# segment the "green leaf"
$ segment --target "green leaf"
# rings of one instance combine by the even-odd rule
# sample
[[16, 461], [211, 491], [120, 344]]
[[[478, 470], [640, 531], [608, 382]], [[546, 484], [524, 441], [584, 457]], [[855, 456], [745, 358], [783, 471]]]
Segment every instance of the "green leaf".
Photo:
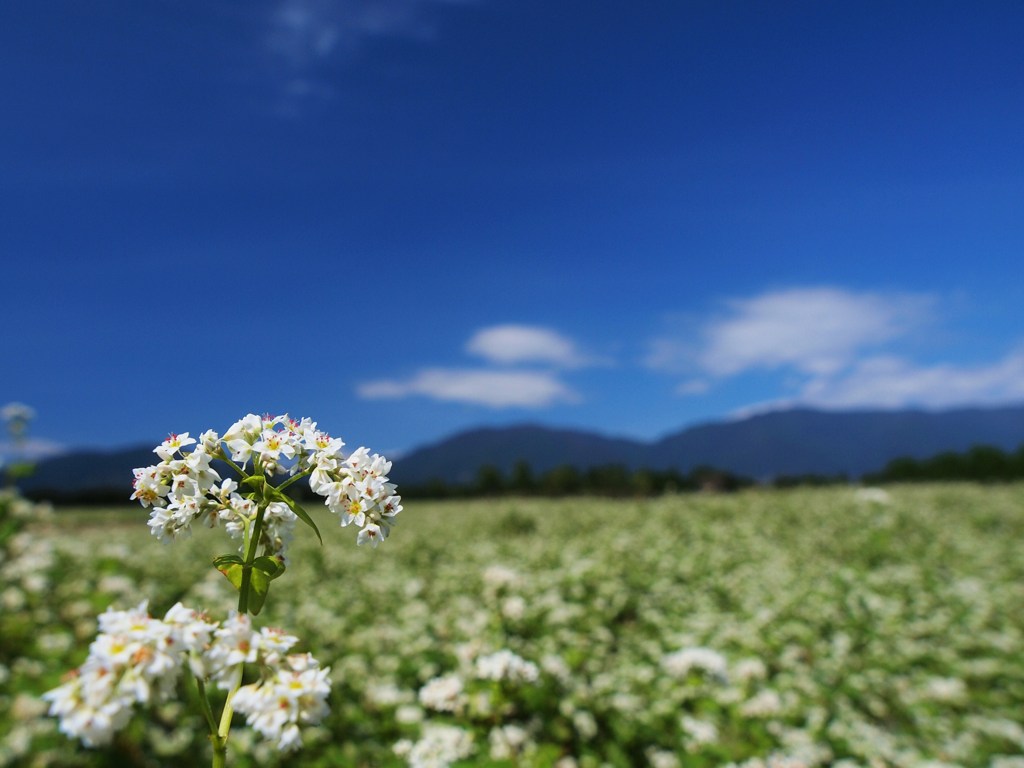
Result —
[[316, 525], [306, 511], [296, 502], [290, 497], [271, 486], [267, 486], [271, 489], [271, 494], [274, 498], [286, 503], [293, 513], [301, 520], [313, 529], [322, 545], [323, 544], [321, 535]]
[[[248, 612], [254, 615], [258, 614], [262, 608], [269, 590], [270, 582], [284, 573], [285, 569], [283, 561], [279, 557], [261, 556], [254, 561], [250, 570]], [[214, 566], [233, 584], [236, 589], [240, 590], [246, 565], [240, 556], [234, 554], [218, 556], [214, 561]]]
[[271, 581], [279, 577], [285, 572], [286, 568], [282, 558], [275, 556], [262, 556], [255, 559], [253, 563], [253, 567], [265, 573]]
[[236, 589], [241, 590], [242, 576], [244, 568], [243, 562], [236, 556], [223, 556], [217, 558], [214, 562], [214, 566], [233, 584]]
[[266, 484], [266, 477], [261, 474], [256, 474], [245, 478], [241, 482], [242, 485], [251, 486], [258, 489]]
[[253, 616], [258, 615], [264, 603], [269, 590], [270, 582], [273, 577], [269, 576], [262, 570], [254, 567], [251, 572], [249, 600], [248, 610]]

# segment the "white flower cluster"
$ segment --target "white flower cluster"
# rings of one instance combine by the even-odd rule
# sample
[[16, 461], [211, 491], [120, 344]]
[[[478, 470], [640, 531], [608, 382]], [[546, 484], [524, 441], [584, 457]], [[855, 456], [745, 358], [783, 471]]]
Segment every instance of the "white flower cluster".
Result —
[[540, 671], [536, 664], [524, 659], [509, 649], [502, 649], [493, 653], [477, 657], [465, 676], [465, 681], [459, 673], [453, 672], [430, 679], [419, 689], [418, 696], [420, 704], [427, 709], [438, 712], [460, 714], [470, 703], [470, 696], [466, 685], [472, 685], [473, 681], [506, 682], [514, 685], [530, 683], [536, 683], [539, 679]]
[[864, 487], [856, 490], [854, 494], [856, 501], [867, 504], [886, 505], [891, 504], [892, 500], [891, 494], [884, 489], [875, 487]]
[[235, 709], [246, 714], [250, 726], [285, 752], [301, 745], [298, 725], [316, 724], [328, 713], [326, 699], [330, 689], [329, 668], [322, 669], [310, 655], [284, 655], [299, 640], [276, 629], [253, 630], [249, 616], [234, 614], [221, 624], [209, 621], [205, 615], [176, 603], [161, 620], [150, 617], [145, 602], [129, 611], [109, 610], [99, 617], [100, 632], [91, 645], [87, 659], [68, 682], [42, 695], [50, 703], [49, 714], [60, 718], [60, 731], [90, 747], [108, 744], [115, 732], [129, 723], [134, 705], [166, 701], [173, 693], [186, 662], [196, 677], [215, 680], [219, 688], [230, 689], [238, 681], [243, 663], [257, 663], [263, 671], [259, 682], [239, 688], [234, 698]]
[[490, 747], [489, 753], [492, 760], [503, 760], [508, 761], [513, 760], [522, 754], [531, 743], [531, 735], [528, 730], [516, 724], [509, 724], [492, 728], [488, 735]]
[[461, 709], [466, 700], [462, 679], [456, 674], [449, 674], [440, 677], [436, 677], [428, 681], [420, 690], [418, 696], [420, 703], [425, 707], [440, 712], [455, 712]]
[[[190, 536], [192, 522], [199, 521], [213, 527], [222, 522], [230, 535], [240, 538], [257, 513], [256, 504], [240, 494], [238, 482], [223, 479], [210, 465], [212, 459], [229, 459], [253, 475], [274, 476], [308, 474], [311, 488], [340, 519], [341, 527], [354, 523], [360, 528], [356, 543], [376, 546], [388, 535], [402, 506], [394, 484], [387, 480], [392, 463], [362, 447], [346, 457], [342, 452], [345, 442], [317, 429], [316, 423], [307, 418], [295, 421], [286, 415], [260, 417], [250, 413], [221, 435], [210, 429], [200, 435], [198, 441], [187, 433], [173, 434], [153, 450], [162, 460], [156, 465], [134, 469], [133, 498], [152, 510], [148, 527], [162, 542]], [[297, 518], [286, 502], [274, 500], [264, 512], [264, 540], [268, 553], [284, 557]]]
[[[496, 722], [489, 735], [491, 756], [495, 759], [511, 759], [520, 753], [529, 742], [529, 732], [516, 724], [497, 724], [502, 712], [495, 708], [493, 683], [504, 682], [512, 685], [536, 683], [541, 675], [537, 665], [524, 659], [509, 649], [502, 649], [490, 654], [464, 659], [463, 675], [453, 672], [430, 679], [418, 691], [418, 701], [426, 709], [447, 715], [476, 717]], [[425, 722], [418, 742], [404, 739], [395, 744], [394, 751], [413, 768], [442, 768], [472, 753], [472, 734], [450, 726]], [[417, 719], [422, 719], [422, 711]]]
[[486, 680], [500, 681], [504, 680], [517, 683], [530, 682], [537, 682], [539, 675], [538, 667], [533, 663], [524, 659], [508, 649], [502, 649], [489, 655], [479, 657], [476, 661], [476, 676], [481, 679]]
[[43, 699], [50, 702], [50, 714], [61, 717], [60, 730], [71, 737], [79, 737], [88, 747], [109, 743], [113, 733], [126, 725], [135, 703], [145, 704], [166, 699], [175, 688], [186, 653], [200, 651], [209, 641], [216, 627], [199, 615], [176, 603], [161, 621], [149, 617], [144, 602], [130, 611], [108, 611], [99, 616], [100, 632], [89, 648], [89, 656], [70, 681], [44, 694]]
[[405, 738], [394, 745], [394, 753], [406, 760], [411, 768], [446, 768], [455, 762], [469, 756], [473, 749], [473, 739], [472, 734], [458, 727], [441, 724], [429, 724], [424, 727], [421, 738], [414, 742]]
[[234, 708], [247, 716], [247, 722], [253, 729], [269, 740], [275, 741], [282, 753], [301, 747], [300, 725], [318, 724], [328, 712], [327, 698], [330, 692], [329, 668], [321, 668], [318, 661], [308, 654], [286, 656], [283, 664], [279, 664], [261, 682], [241, 687], [233, 699]]

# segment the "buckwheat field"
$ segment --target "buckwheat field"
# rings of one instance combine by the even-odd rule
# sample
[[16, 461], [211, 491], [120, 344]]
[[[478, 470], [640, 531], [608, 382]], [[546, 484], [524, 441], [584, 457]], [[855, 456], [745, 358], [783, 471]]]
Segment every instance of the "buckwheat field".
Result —
[[[377, 766], [693, 766], [808, 768], [819, 766], [1024, 768], [1024, 487], [949, 485], [747, 491], [733, 495], [677, 495], [648, 500], [581, 499], [408, 502], [395, 534], [381, 549], [357, 548], [328, 515], [317, 515], [324, 546], [311, 535], [296, 536], [288, 572], [260, 619], [262, 625], [288, 627], [331, 671], [330, 715], [303, 734], [303, 751], [284, 756], [244, 726], [231, 744], [230, 765]], [[63, 735], [40, 697], [85, 659], [102, 611], [136, 609], [144, 600], [155, 617], [177, 603], [230, 606], [236, 592], [192, 540], [165, 547], [152, 540], [141, 508], [52, 511], [7, 498], [9, 531], [0, 537], [0, 766], [187, 766], [209, 763], [210, 745], [200, 722], [184, 727], [194, 689], [182, 684], [179, 700], [142, 711], [105, 747], [89, 749]]]

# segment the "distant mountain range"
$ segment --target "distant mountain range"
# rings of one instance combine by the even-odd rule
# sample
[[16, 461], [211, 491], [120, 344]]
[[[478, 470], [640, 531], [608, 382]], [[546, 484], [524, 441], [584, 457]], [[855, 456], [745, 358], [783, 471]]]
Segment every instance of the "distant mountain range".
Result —
[[528, 425], [467, 431], [414, 451], [397, 460], [391, 476], [399, 483], [419, 484], [438, 477], [462, 483], [471, 480], [480, 466], [491, 463], [507, 473], [519, 460], [526, 460], [537, 474], [564, 463], [581, 468], [618, 463], [630, 468], [677, 469], [685, 473], [702, 464], [757, 479], [806, 474], [859, 476], [880, 469], [891, 459], [903, 456], [926, 458], [944, 451], [963, 451], [979, 443], [1013, 451], [1024, 442], [1024, 406], [993, 408], [974, 408], [935, 412], [915, 410], [837, 412], [799, 409], [771, 412], [732, 421], [720, 421], [689, 427], [651, 443], [611, 438], [594, 433]]
[[[536, 475], [566, 463], [581, 469], [617, 463], [630, 468], [675, 469], [685, 473], [702, 464], [757, 479], [806, 474], [859, 476], [882, 468], [889, 460], [902, 456], [925, 458], [946, 451], [963, 451], [979, 443], [1013, 451], [1024, 443], [1024, 406], [989, 408], [973, 408], [934, 412], [916, 410], [835, 412], [800, 409], [771, 412], [732, 421], [720, 421], [689, 427], [653, 442], [614, 438], [592, 432], [528, 425], [470, 430], [417, 449], [396, 460], [391, 475], [398, 484], [419, 485], [438, 478], [453, 484], [472, 481], [481, 465], [491, 464], [508, 473], [518, 461], [526, 461]], [[64, 495], [99, 490], [125, 489], [125, 499], [130, 493], [131, 469], [156, 462], [151, 446], [114, 451], [79, 451], [42, 461], [24, 485], [26, 490]]]

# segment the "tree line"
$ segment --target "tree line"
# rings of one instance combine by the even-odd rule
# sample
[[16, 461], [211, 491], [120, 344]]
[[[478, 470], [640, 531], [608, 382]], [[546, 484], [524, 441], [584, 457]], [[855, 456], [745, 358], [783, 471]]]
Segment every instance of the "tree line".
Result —
[[877, 484], [896, 482], [969, 481], [990, 483], [995, 482], [1006, 482], [1024, 479], [1024, 444], [1015, 451], [1008, 452], [991, 445], [977, 445], [964, 452], [943, 452], [924, 459], [901, 457], [888, 462], [882, 470], [865, 476], [865, 482]]
[[[518, 461], [508, 472], [491, 463], [481, 466], [470, 481], [460, 482], [438, 478], [421, 484], [404, 483], [398, 477], [399, 491], [404, 498], [431, 499], [512, 496], [560, 497], [578, 495], [621, 497], [650, 497], [667, 493], [705, 491], [730, 492], [757, 484], [750, 477], [708, 466], [700, 466], [688, 472], [676, 470], [631, 469], [621, 464], [611, 464], [582, 469], [566, 463], [543, 472], [535, 472], [527, 461]], [[989, 483], [1024, 480], [1024, 445], [1010, 453], [994, 446], [980, 445], [961, 453], [946, 451], [925, 459], [902, 457], [891, 460], [879, 471], [864, 475], [860, 480], [869, 484], [909, 482], [966, 481]], [[43, 488], [25, 491], [24, 495], [33, 500], [47, 500], [63, 505], [106, 505], [127, 503], [126, 488], [101, 488], [70, 491]], [[850, 484], [857, 479], [845, 475], [800, 474], [775, 476], [766, 484], [780, 488]], [[298, 489], [296, 494], [305, 501], [314, 499], [313, 493]]]
[[480, 466], [471, 481], [459, 483], [438, 478], [418, 485], [401, 484], [403, 497], [440, 499], [466, 497], [529, 496], [560, 497], [578, 495], [590, 495], [620, 497], [654, 496], [666, 493], [707, 490], [728, 492], [752, 485], [753, 480], [734, 473], [703, 465], [685, 473], [675, 470], [632, 469], [620, 464], [610, 464], [581, 469], [569, 464], [560, 465], [543, 472], [535, 472], [527, 461], [517, 461], [507, 473], [493, 463]]
[[[535, 473], [527, 461], [518, 461], [508, 473], [493, 464], [482, 465], [471, 482], [455, 483], [440, 479], [416, 486], [403, 486], [403, 495], [414, 498], [441, 498], [514, 495], [532, 495], [552, 497], [587, 495], [626, 497], [655, 496], [670, 492], [717, 491], [728, 492], [755, 485], [755, 480], [742, 475], [704, 465], [686, 473], [675, 470], [630, 469], [620, 464], [603, 465], [583, 470], [568, 464], [559, 466], [542, 473]], [[868, 484], [957, 481], [990, 483], [1024, 480], [1024, 443], [1015, 451], [1006, 451], [995, 446], [977, 445], [963, 452], [946, 451], [927, 458], [899, 457], [888, 462], [882, 470], [864, 475], [860, 480]], [[843, 473], [828, 475], [807, 473], [796, 475], [777, 475], [767, 484], [780, 488], [849, 484], [857, 479]]]

